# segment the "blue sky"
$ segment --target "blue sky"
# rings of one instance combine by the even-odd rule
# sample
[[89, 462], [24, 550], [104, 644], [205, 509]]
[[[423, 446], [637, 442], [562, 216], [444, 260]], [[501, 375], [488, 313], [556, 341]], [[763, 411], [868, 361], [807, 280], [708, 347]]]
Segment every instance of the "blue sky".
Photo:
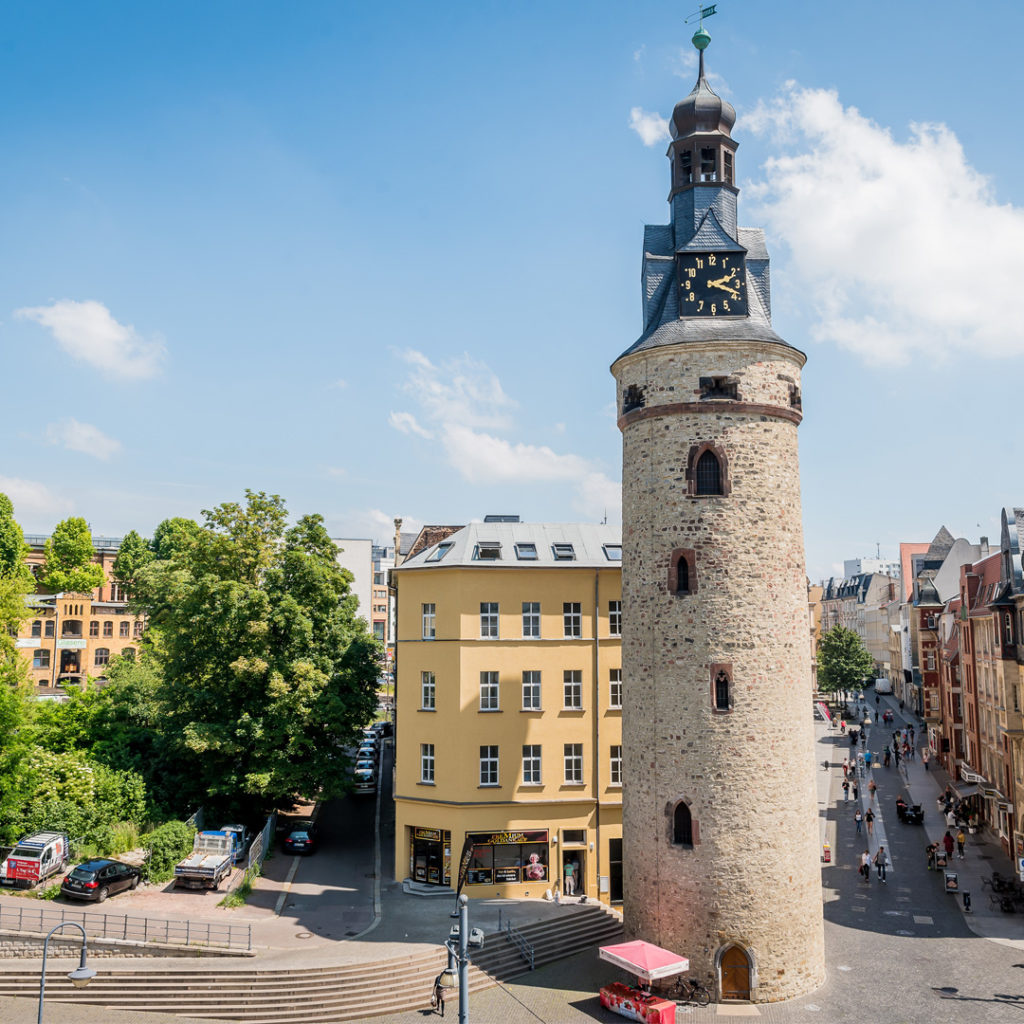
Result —
[[[667, 221], [668, 170], [660, 124], [695, 80], [686, 11], [654, 3], [249, 3], [9, 4], [0, 28], [0, 234], [8, 256], [0, 284], [0, 355], [3, 369], [0, 480], [27, 532], [46, 532], [66, 514], [85, 515], [97, 533], [115, 535], [239, 498], [245, 487], [282, 493], [293, 513], [322, 512], [335, 536], [389, 537], [391, 521], [461, 523], [498, 510], [533, 520], [616, 519], [620, 453], [609, 365], [640, 333], [639, 272], [643, 224]], [[976, 10], [944, 1], [879, 5], [725, 0], [709, 23], [712, 84], [736, 105], [741, 224], [766, 226], [773, 263], [773, 314], [778, 333], [808, 354], [800, 435], [808, 572], [817, 579], [856, 555], [895, 555], [899, 540], [928, 540], [943, 522], [956, 534], [998, 536], [999, 507], [1024, 501], [1018, 408], [1024, 325], [1017, 309], [1024, 250], [1023, 142], [1014, 110], [1024, 76], [1018, 52], [1024, 6], [1000, 1]]]

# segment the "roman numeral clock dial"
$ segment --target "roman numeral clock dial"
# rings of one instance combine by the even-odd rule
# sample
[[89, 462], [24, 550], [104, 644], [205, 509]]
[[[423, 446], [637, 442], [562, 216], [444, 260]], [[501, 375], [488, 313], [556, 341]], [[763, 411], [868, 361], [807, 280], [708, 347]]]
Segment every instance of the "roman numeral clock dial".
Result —
[[748, 310], [744, 257], [742, 253], [686, 253], [677, 255], [679, 282], [679, 314], [680, 318], [697, 317], [724, 317], [747, 316]]

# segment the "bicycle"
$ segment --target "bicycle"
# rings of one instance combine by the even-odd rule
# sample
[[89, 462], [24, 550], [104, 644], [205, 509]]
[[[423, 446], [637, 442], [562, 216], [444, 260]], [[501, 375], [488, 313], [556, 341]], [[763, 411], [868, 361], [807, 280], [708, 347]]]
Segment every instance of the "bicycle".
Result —
[[668, 997], [679, 1003], [693, 1003], [702, 1007], [709, 1005], [711, 999], [709, 991], [698, 981], [684, 978], [680, 976], [669, 989]]

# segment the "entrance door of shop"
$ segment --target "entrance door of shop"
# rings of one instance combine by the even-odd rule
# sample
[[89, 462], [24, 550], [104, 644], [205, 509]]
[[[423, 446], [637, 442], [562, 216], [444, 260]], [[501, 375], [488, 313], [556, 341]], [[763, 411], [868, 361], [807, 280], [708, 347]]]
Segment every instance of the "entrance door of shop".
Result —
[[414, 879], [419, 882], [439, 885], [443, 884], [443, 843], [438, 841], [414, 838], [413, 845]]
[[610, 839], [609, 844], [609, 898], [612, 903], [623, 902], [623, 890], [622, 839]]
[[740, 947], [731, 946], [722, 954], [720, 965], [722, 996], [723, 1000], [748, 1000], [750, 996], [750, 961], [746, 954]]
[[569, 893], [567, 866], [572, 865], [573, 895], [578, 896], [584, 894], [586, 873], [585, 868], [585, 850], [563, 850], [562, 864], [563, 896]]

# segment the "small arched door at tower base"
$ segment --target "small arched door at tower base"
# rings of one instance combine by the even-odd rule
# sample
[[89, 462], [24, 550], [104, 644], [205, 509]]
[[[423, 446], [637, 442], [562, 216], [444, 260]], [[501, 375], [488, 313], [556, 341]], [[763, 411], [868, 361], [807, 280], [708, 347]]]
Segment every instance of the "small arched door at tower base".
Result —
[[749, 1000], [751, 995], [751, 963], [748, 955], [741, 947], [734, 945], [728, 947], [722, 952], [719, 963], [721, 999], [726, 1000]]

